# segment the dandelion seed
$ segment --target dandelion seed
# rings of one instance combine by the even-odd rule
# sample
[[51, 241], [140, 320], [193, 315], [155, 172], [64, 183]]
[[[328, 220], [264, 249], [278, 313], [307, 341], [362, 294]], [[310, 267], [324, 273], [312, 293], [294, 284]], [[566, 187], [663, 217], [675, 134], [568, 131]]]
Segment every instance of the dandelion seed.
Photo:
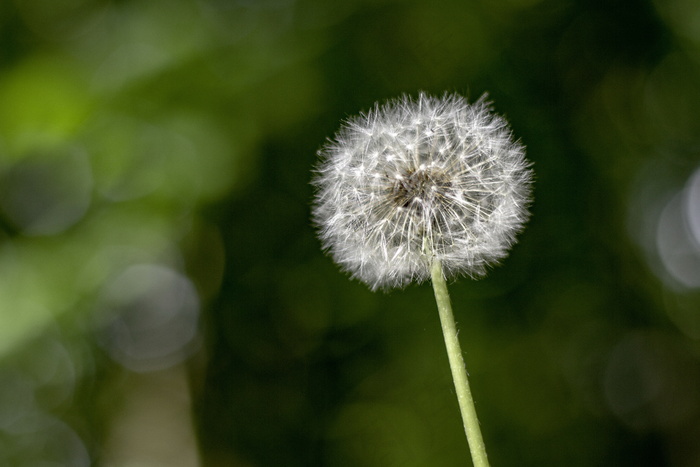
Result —
[[340, 266], [372, 289], [402, 287], [411, 282], [421, 282], [431, 277], [431, 263], [436, 260], [440, 262], [446, 278], [464, 274], [474, 277], [482, 276], [488, 267], [503, 259], [528, 218], [532, 173], [524, 156], [524, 147], [514, 140], [506, 121], [493, 113], [485, 97], [472, 104], [455, 94], [437, 98], [421, 93], [416, 99], [405, 97], [387, 103], [348, 121], [319, 153], [321, 159], [314, 181], [317, 188], [313, 217], [320, 230], [322, 244]]

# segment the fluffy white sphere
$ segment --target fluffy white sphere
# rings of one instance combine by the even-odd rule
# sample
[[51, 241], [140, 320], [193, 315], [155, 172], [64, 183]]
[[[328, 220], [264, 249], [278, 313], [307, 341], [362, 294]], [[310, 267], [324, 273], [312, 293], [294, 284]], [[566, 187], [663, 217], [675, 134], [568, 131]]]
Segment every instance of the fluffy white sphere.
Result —
[[313, 213], [323, 246], [340, 266], [373, 289], [399, 287], [429, 279], [432, 260], [439, 259], [447, 277], [464, 274], [474, 277], [483, 275], [487, 267], [504, 258], [529, 216], [532, 173], [524, 156], [524, 147], [514, 139], [506, 121], [491, 112], [490, 104], [483, 97], [473, 104], [454, 94], [436, 98], [421, 93], [416, 99], [404, 96], [347, 121], [334, 138], [318, 152], [321, 159], [313, 182], [317, 189]]

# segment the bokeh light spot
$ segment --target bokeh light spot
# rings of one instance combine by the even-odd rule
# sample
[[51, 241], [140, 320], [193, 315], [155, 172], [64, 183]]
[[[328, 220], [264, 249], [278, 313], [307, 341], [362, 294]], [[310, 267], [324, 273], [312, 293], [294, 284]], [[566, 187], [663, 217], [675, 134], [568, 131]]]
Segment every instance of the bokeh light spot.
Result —
[[700, 250], [700, 167], [698, 167], [693, 175], [687, 183], [684, 195], [684, 213], [688, 228], [697, 248]]
[[658, 222], [657, 235], [657, 247], [659, 256], [667, 272], [673, 280], [667, 285], [674, 286], [680, 285], [686, 288], [695, 288], [700, 287], [700, 251], [691, 236], [684, 218], [683, 204], [683, 197], [681, 193], [670, 200], [662, 212]]
[[86, 155], [78, 148], [67, 148], [62, 150], [41, 152], [23, 159], [0, 175], [0, 208], [14, 225], [26, 235], [52, 235], [60, 233], [77, 223], [85, 214], [91, 202], [92, 180], [92, 172]]
[[188, 278], [166, 267], [154, 264], [142, 264], [129, 267], [117, 277], [107, 283], [101, 302], [99, 330], [101, 342], [114, 360], [131, 370], [141, 372], [157, 370], [170, 367], [184, 360], [193, 350], [198, 330], [199, 302], [195, 288]]
[[676, 344], [666, 336], [649, 331], [632, 331], [623, 336], [610, 352], [603, 379], [603, 387], [606, 400], [610, 409], [623, 423], [636, 430], [644, 431], [658, 427], [667, 427], [674, 426], [694, 417], [698, 409], [698, 405], [695, 395], [694, 371], [688, 366], [692, 362], [680, 352]]

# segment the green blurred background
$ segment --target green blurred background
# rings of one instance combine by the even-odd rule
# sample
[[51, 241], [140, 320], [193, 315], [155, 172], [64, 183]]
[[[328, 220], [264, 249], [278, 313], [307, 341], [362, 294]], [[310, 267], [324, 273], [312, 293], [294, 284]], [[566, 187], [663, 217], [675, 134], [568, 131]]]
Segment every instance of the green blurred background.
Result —
[[347, 278], [321, 251], [310, 222], [311, 174], [318, 149], [346, 117], [400, 94], [459, 92], [474, 101], [486, 91], [526, 146], [537, 175], [532, 219], [508, 259], [481, 281], [462, 279], [449, 285], [488, 453], [493, 466], [700, 466], [700, 3], [695, 0], [405, 0], [3, 0], [0, 4], [0, 467], [368, 466], [461, 466], [470, 464], [431, 289], [427, 284], [383, 295]]

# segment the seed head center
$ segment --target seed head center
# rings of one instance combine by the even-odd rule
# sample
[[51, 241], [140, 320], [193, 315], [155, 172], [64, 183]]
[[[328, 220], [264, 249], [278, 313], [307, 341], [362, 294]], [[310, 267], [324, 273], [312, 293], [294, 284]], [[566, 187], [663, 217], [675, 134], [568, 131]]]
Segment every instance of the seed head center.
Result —
[[417, 169], [398, 174], [395, 178], [392, 191], [396, 204], [401, 207], [406, 208], [420, 209], [431, 204], [437, 192], [441, 175], [425, 168], [422, 166]]

